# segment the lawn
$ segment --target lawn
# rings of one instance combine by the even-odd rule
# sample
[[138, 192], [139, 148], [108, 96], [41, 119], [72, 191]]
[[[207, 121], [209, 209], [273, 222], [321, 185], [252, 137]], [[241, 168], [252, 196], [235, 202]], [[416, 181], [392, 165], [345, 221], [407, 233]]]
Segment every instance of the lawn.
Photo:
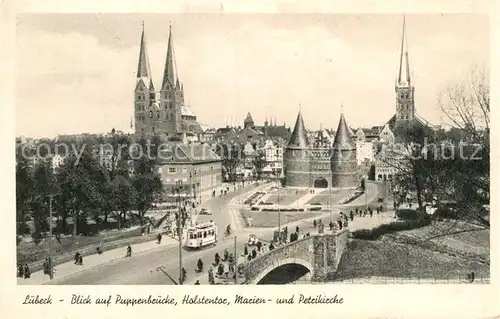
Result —
[[[88, 236], [66, 237], [61, 238], [61, 244], [56, 239], [52, 239], [52, 251], [54, 256], [63, 255], [69, 253], [73, 253], [87, 246], [101, 245], [105, 242], [108, 242], [136, 237], [141, 237], [141, 231], [139, 227], [134, 229], [119, 231], [118, 230], [103, 232], [96, 236]], [[35, 262], [44, 260], [48, 256], [49, 245], [48, 241], [43, 240], [37, 245], [32, 242], [21, 242], [17, 244], [17, 262], [21, 264], [30, 264]]]
[[[252, 217], [251, 227], [278, 227], [278, 212], [265, 212], [259, 211], [241, 210], [240, 213], [244, 220], [247, 228], [249, 224], [248, 223], [247, 218]], [[312, 218], [324, 214], [324, 212], [280, 212], [280, 221], [281, 225], [292, 222], [304, 219]]]
[[[477, 255], [486, 260], [490, 260], [490, 230], [476, 230], [452, 234], [455, 232], [463, 230], [474, 229], [466, 224], [454, 221], [440, 221], [438, 222], [434, 222], [429, 226], [418, 229], [400, 232], [399, 235], [420, 238], [418, 239], [429, 241], [440, 246], [445, 247], [452, 251], [456, 251], [463, 254]], [[438, 236], [440, 235], [447, 235], [445, 236]]]
[[[307, 202], [307, 204], [314, 204], [318, 203], [322, 205], [327, 205], [329, 204], [329, 200], [330, 194], [329, 190], [327, 190], [317, 195]], [[331, 197], [332, 197], [331, 202], [332, 205], [336, 205], [343, 199], [348, 196], [351, 192], [352, 191], [346, 190], [332, 190]]]
[[271, 192], [269, 197], [265, 201], [266, 203], [270, 203], [277, 204], [279, 198], [279, 204], [282, 205], [289, 205], [291, 204], [303, 196], [304, 196], [309, 192], [306, 190], [301, 190], [282, 188], [280, 189], [279, 190], [279, 197], [278, 195], [278, 191], [276, 190]]
[[422, 278], [449, 279], [463, 278], [471, 271], [475, 272], [477, 278], [483, 277], [489, 277], [489, 266], [476, 263], [471, 263], [461, 258], [451, 256], [426, 249], [394, 242], [389, 240], [381, 240], [371, 241], [354, 239], [351, 243], [350, 248], [345, 253], [340, 264], [338, 269], [337, 278], [344, 280], [346, 279], [370, 277]]

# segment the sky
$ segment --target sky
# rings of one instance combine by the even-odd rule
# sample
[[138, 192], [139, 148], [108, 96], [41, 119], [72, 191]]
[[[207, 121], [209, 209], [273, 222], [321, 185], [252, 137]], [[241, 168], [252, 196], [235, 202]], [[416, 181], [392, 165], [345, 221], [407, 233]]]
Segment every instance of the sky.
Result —
[[[126, 131], [130, 130], [142, 21], [145, 26], [147, 46], [155, 86], [159, 91], [166, 57], [169, 25], [172, 25], [176, 64], [185, 92], [185, 98], [202, 125], [220, 128], [228, 123], [240, 126], [249, 111], [258, 125], [268, 117], [293, 126], [300, 106], [307, 129], [336, 128], [342, 108], [349, 125], [354, 128], [382, 125], [394, 114], [396, 105], [394, 86], [398, 71], [403, 15], [376, 14], [368, 15], [331, 14], [327, 15], [217, 14], [25, 14], [17, 17], [17, 76], [16, 135], [39, 137], [65, 134], [109, 132], [113, 128]], [[488, 16], [468, 14], [406, 14], [407, 39], [412, 80], [415, 86], [415, 101], [417, 113], [431, 123], [440, 124], [443, 120], [437, 101], [438, 95], [449, 85], [462, 79], [471, 66], [478, 65], [489, 68], [490, 43]]]

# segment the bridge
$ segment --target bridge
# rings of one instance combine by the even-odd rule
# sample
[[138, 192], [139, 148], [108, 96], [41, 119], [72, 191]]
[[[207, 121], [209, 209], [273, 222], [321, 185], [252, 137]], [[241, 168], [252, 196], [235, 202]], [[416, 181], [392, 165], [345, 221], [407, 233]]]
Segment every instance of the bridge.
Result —
[[[329, 277], [336, 272], [338, 266], [343, 253], [346, 250], [348, 241], [348, 230], [346, 229], [332, 234], [318, 234], [306, 237], [266, 252], [245, 264], [245, 284], [262, 284], [269, 277], [281, 269], [286, 272], [296, 272], [300, 267], [304, 274], [314, 281], [322, 281]], [[294, 266], [293, 270], [287, 270]]]

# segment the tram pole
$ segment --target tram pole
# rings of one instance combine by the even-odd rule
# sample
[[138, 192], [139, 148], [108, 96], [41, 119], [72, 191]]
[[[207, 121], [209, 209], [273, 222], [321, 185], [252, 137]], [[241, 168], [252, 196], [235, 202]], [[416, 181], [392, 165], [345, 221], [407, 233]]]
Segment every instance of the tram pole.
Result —
[[238, 261], [237, 254], [237, 236], [235, 236], [234, 239], [234, 261], [235, 265], [234, 266], [235, 280], [235, 284], [238, 284], [238, 272], [237, 268], [238, 264], [237, 259]]
[[49, 272], [49, 276], [52, 281], [54, 273], [53, 271], [52, 254], [52, 234], [53, 230], [52, 221], [53, 223], [52, 216], [52, 201], [53, 195], [50, 195], [49, 198], [49, 259], [48, 263]]
[[280, 245], [282, 241], [281, 234], [281, 229], [280, 212], [281, 214], [280, 207], [280, 193], [279, 195], [280, 190], [278, 187], [278, 195], [277, 199], [278, 207], [278, 242]]

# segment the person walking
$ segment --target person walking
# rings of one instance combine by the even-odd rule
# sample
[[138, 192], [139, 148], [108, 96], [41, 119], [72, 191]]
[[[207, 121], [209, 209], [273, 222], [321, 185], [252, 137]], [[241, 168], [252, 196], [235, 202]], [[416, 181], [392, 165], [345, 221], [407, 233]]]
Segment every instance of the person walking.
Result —
[[29, 279], [31, 275], [31, 272], [29, 267], [26, 263], [24, 267], [24, 273], [23, 271], [24, 277], [24, 279]]
[[79, 256], [78, 265], [82, 266], [83, 264], [83, 256], [80, 254]]
[[161, 233], [158, 233], [157, 238], [157, 244], [161, 244], [162, 237]]
[[132, 249], [130, 245], [128, 245], [126, 255], [126, 257], [131, 257], [132, 251]]

